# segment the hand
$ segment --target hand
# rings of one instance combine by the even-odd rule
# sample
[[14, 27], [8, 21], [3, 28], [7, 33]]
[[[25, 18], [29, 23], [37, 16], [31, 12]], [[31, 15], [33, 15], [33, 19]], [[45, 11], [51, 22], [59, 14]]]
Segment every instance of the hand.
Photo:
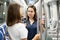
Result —
[[32, 40], [39, 40], [41, 35], [40, 34], [36, 34]]
[[40, 25], [44, 24], [44, 20], [42, 18], [40, 21]]

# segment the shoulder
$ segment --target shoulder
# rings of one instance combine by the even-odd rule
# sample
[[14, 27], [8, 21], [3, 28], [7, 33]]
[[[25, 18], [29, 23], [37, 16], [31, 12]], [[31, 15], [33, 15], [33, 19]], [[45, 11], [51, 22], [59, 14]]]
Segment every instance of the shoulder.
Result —
[[20, 26], [25, 27], [25, 24], [23, 23], [19, 23], [16, 25], [19, 25], [20, 27], [22, 27]]
[[25, 24], [21, 23], [17, 23], [16, 25], [15, 23], [15, 28], [20, 29], [18, 30], [23, 29], [25, 28]]
[[17, 23], [11, 26], [6, 26], [10, 29], [20, 29], [25, 28], [25, 25], [22, 23]]
[[20, 26], [24, 27], [25, 26], [24, 23], [17, 23], [14, 25], [12, 26], [22, 27]]

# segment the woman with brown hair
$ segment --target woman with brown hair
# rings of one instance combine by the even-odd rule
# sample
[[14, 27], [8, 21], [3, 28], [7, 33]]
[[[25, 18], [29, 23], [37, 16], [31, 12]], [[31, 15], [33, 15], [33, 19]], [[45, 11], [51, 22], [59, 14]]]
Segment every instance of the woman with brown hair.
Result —
[[27, 30], [25, 27], [26, 26], [22, 23], [21, 22], [21, 15], [22, 17], [21, 13], [22, 14], [21, 10], [21, 6], [15, 3], [14, 4], [10, 4], [8, 8], [7, 19], [6, 24], [7, 22], [8, 31], [11, 38], [11, 40], [27, 40], [28, 31]]
[[31, 40], [32, 40], [37, 33], [37, 18], [36, 7], [32, 5], [33, 6], [29, 6], [27, 9], [27, 23], [26, 21], [27, 25], [26, 27], [28, 31], [28, 38], [26, 39]]

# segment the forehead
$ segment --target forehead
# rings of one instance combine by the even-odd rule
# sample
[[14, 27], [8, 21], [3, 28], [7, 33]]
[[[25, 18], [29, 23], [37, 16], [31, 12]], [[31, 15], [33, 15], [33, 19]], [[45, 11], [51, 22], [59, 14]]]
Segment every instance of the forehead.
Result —
[[33, 11], [34, 9], [30, 7], [27, 9]]

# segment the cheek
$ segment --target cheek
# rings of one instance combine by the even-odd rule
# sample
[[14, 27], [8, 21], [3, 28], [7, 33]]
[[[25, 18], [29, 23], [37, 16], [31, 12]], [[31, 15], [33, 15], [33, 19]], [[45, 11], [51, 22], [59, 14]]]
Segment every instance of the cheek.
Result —
[[20, 13], [21, 17], [23, 14], [23, 12], [21, 10]]
[[30, 14], [26, 14], [29, 16], [30, 18]]
[[23, 17], [23, 14], [21, 12], [21, 17]]
[[33, 18], [35, 14], [36, 13], [32, 13]]
[[32, 14], [28, 12], [27, 13], [28, 16]]

